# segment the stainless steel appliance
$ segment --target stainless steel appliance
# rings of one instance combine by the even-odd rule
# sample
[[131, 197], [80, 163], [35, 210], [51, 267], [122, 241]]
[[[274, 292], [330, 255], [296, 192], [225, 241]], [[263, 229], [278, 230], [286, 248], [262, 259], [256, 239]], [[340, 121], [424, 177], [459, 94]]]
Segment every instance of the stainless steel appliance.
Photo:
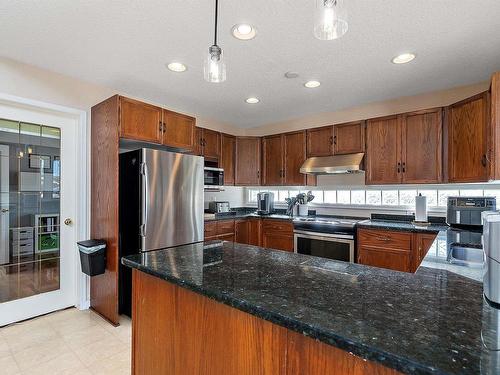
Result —
[[337, 155], [332, 156], [314, 157], [308, 158], [302, 165], [299, 172], [306, 174], [318, 175], [339, 174], [348, 174], [363, 173], [362, 166], [362, 161], [364, 157], [364, 153], [357, 153], [353, 154]]
[[487, 300], [496, 308], [500, 308], [500, 212], [485, 212], [483, 215], [483, 243], [485, 255], [485, 266], [486, 270], [483, 281], [484, 293]]
[[471, 267], [483, 267], [484, 263], [484, 254], [482, 242], [482, 234], [483, 230], [482, 221], [482, 214], [487, 211], [496, 210], [496, 199], [493, 197], [448, 197], [447, 222], [451, 228], [447, 233], [447, 241], [448, 245], [447, 254], [447, 259], [450, 263], [463, 265]]
[[355, 224], [364, 219], [325, 218], [297, 218], [293, 220], [294, 228], [294, 251], [298, 253], [354, 263], [355, 261]]
[[258, 214], [267, 215], [274, 213], [274, 194], [271, 192], [261, 192], [257, 194], [257, 210]]
[[[144, 148], [120, 154], [119, 177], [120, 181], [119, 202], [119, 241], [120, 257], [151, 250], [204, 241], [204, 189], [203, 180], [204, 158], [196, 156]], [[130, 314], [131, 276], [130, 269], [120, 266], [120, 312]]]
[[452, 226], [482, 226], [481, 215], [482, 211], [491, 211], [496, 209], [496, 199], [493, 197], [448, 197], [447, 210], [447, 223]]
[[211, 189], [218, 187], [222, 187], [224, 184], [224, 170], [220, 168], [206, 167], [204, 167], [204, 184], [206, 188]]
[[211, 213], [226, 213], [230, 211], [230, 206], [229, 202], [225, 201], [211, 201], [210, 203], [209, 201], [209, 206], [208, 211]]

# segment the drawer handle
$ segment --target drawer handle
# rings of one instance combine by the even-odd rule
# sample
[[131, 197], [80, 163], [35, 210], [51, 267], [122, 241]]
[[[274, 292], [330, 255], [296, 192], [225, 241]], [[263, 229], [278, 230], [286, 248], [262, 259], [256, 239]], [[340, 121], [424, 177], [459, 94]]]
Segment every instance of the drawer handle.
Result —
[[391, 240], [391, 239], [387, 237], [379, 237], [380, 240], [386, 242], [392, 241]]

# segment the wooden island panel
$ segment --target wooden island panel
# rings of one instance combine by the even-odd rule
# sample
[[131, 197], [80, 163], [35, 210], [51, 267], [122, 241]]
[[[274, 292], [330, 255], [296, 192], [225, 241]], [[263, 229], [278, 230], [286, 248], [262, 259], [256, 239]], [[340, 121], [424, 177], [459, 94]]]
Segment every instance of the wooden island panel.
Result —
[[373, 362], [367, 361], [332, 346], [324, 344], [252, 315], [228, 306], [158, 278], [133, 269], [132, 375], [163, 374], [304, 374], [327, 374], [360, 375], [364, 374], [395, 375], [400, 373]]

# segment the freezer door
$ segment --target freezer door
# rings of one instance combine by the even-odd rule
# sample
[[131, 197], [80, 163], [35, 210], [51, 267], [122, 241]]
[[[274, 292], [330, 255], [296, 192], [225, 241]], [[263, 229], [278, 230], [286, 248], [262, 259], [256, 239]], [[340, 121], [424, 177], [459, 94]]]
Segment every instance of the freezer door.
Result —
[[204, 178], [203, 171], [204, 163], [202, 157], [149, 149], [142, 149], [142, 229], [142, 251], [146, 251], [175, 246], [202, 241], [204, 236], [204, 193], [203, 186]]

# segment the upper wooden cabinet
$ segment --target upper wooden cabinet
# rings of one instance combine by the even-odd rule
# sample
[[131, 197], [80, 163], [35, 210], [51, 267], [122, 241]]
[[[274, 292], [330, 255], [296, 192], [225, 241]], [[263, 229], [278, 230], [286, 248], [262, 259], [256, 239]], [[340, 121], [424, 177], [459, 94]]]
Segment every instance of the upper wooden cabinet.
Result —
[[367, 120], [366, 135], [367, 140], [366, 145], [366, 184], [389, 184], [401, 182], [401, 153], [400, 149], [401, 143], [401, 129], [399, 116], [391, 116], [382, 118]]
[[480, 182], [489, 180], [489, 162], [488, 164], [489, 153], [488, 144], [490, 127], [489, 126], [490, 117], [489, 98], [489, 93], [485, 92], [454, 104], [448, 107], [446, 113], [448, 160], [447, 169], [449, 182]]
[[185, 150], [192, 150], [194, 146], [195, 130], [195, 125], [196, 119], [186, 115], [163, 109], [159, 107], [135, 100], [124, 97], [119, 97], [120, 128], [120, 137], [133, 140], [162, 144], [168, 146]]
[[440, 108], [404, 114], [402, 116], [402, 161], [401, 170], [402, 182], [411, 184], [426, 183], [438, 183], [442, 181], [442, 121], [443, 113], [441, 108]]
[[229, 135], [225, 134], [221, 134], [221, 154], [220, 158], [219, 167], [224, 169], [224, 185], [234, 185], [235, 181], [235, 157], [236, 137]]
[[324, 126], [326, 127], [315, 128], [307, 130], [307, 157], [313, 157], [328, 156], [333, 155], [333, 145], [334, 141], [333, 134], [334, 130], [333, 126]]
[[257, 137], [236, 137], [236, 152], [235, 175], [235, 185], [260, 185], [261, 151], [261, 139]]
[[162, 125], [163, 134], [162, 143], [165, 145], [182, 149], [193, 149], [195, 137], [195, 127], [196, 119], [192, 117], [163, 109], [163, 127]]
[[283, 160], [285, 156], [284, 151], [282, 135], [278, 134], [279, 135], [268, 136], [262, 138], [262, 169], [263, 173], [262, 180], [262, 184], [271, 186], [282, 185], [284, 180], [284, 175]]
[[120, 117], [119, 127], [120, 131], [120, 137], [135, 140], [158, 143], [162, 143], [163, 135], [162, 128], [162, 108], [135, 100], [124, 97], [119, 97]]
[[275, 186], [284, 185], [288, 186], [293, 185], [297, 185], [301, 186], [306, 185], [306, 175], [299, 172], [300, 168], [306, 159], [306, 131], [293, 132], [264, 137], [262, 141], [263, 157], [263, 174], [262, 179], [263, 185]]
[[333, 140], [334, 154], [336, 155], [356, 153], [361, 153], [365, 151], [365, 121], [360, 121], [356, 122], [334, 125], [334, 135]]
[[306, 159], [306, 131], [298, 131], [284, 134], [283, 141], [284, 139], [284, 185], [288, 186], [291, 185], [295, 185], [304, 186], [306, 183], [306, 175], [300, 172], [300, 168]]
[[368, 120], [366, 130], [367, 137], [366, 148], [366, 184], [427, 183], [438, 183], [442, 181], [442, 109], [438, 108], [375, 119]]
[[221, 133], [211, 130], [198, 127], [195, 131], [196, 144], [194, 149], [196, 154], [204, 157], [211, 160], [216, 161], [220, 158], [221, 148]]

